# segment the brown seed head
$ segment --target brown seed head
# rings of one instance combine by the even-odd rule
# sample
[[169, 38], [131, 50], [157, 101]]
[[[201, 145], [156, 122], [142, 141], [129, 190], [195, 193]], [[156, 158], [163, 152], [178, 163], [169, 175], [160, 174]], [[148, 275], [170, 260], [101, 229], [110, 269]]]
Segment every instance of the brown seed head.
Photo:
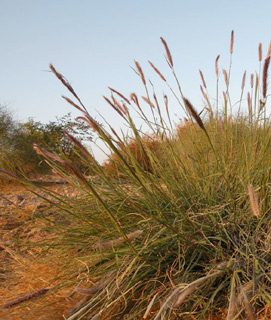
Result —
[[200, 89], [203, 96], [206, 101], [208, 102], [208, 98], [205, 92], [204, 91], [203, 87], [200, 85]]
[[82, 145], [81, 142], [72, 135], [66, 131], [64, 131], [65, 134], [72, 143], [81, 148]]
[[131, 99], [138, 107], [139, 105], [138, 99], [135, 93], [131, 93], [130, 96]]
[[59, 162], [62, 166], [67, 167], [69, 167], [70, 164], [64, 159], [63, 159], [58, 155], [48, 151], [40, 147], [35, 143], [33, 145], [34, 150], [39, 154], [46, 158], [47, 160], [51, 160]]
[[226, 86], [228, 86], [228, 78], [226, 70], [223, 69], [223, 73]]
[[268, 70], [270, 62], [270, 56], [266, 58], [264, 63], [263, 72], [263, 96], [265, 100], [267, 93], [267, 86], [268, 74]]
[[220, 55], [218, 55], [215, 61], [215, 67], [216, 77], [218, 77], [218, 61], [220, 57]]
[[246, 74], [246, 70], [243, 75], [242, 84], [241, 86], [241, 90], [243, 90], [245, 86]]
[[168, 99], [167, 95], [164, 95], [164, 101], [167, 113], [168, 113]]
[[85, 108], [82, 103], [81, 101], [70, 84], [64, 77], [63, 75], [56, 71], [56, 70], [52, 64], [49, 64], [49, 66], [51, 70], [55, 75], [62, 83], [74, 96], [80, 103], [83, 107], [85, 110]]
[[99, 125], [93, 118], [89, 117], [77, 117], [76, 120], [81, 120], [88, 124], [93, 131], [98, 132], [100, 131], [100, 129]]
[[38, 290], [26, 295], [18, 297], [17, 299], [12, 301], [8, 302], [0, 307], [3, 309], [7, 309], [12, 308], [27, 301], [28, 301], [46, 294], [50, 289], [48, 288], [44, 288], [39, 290]]
[[270, 57], [271, 53], [271, 40], [269, 46], [268, 50], [267, 57]]
[[205, 80], [203, 74], [201, 70], [199, 70], [199, 71], [201, 78], [204, 88], [207, 88]]
[[159, 110], [159, 105], [158, 100], [155, 93], [154, 91], [153, 96], [157, 109]]
[[139, 73], [141, 78], [144, 85], [146, 86], [146, 83], [144, 75], [141, 67], [139, 63], [135, 60], [134, 60], [136, 67]]
[[153, 108], [154, 108], [154, 106], [152, 102], [147, 98], [143, 96], [142, 95], [142, 99], [146, 102]]
[[166, 79], [165, 78], [157, 68], [153, 65], [151, 61], [148, 61], [151, 66], [160, 77], [162, 80], [166, 82]]
[[108, 87], [110, 90], [118, 95], [129, 104], [130, 104], [130, 101], [123, 95], [118, 91], [110, 87]]
[[116, 107], [117, 105], [117, 107], [123, 114], [127, 114], [127, 109], [125, 108], [122, 107], [124, 106], [121, 106], [119, 102], [112, 96], [112, 99], [115, 105]]
[[61, 97], [74, 107], [83, 113], [85, 113], [85, 110], [84, 110], [72, 101], [72, 100], [65, 96], [63, 96]]
[[173, 62], [171, 54], [167, 44], [165, 40], [161, 37], [160, 36], [161, 41], [163, 44], [165, 48], [167, 56], [168, 61], [171, 68], [173, 68]]
[[183, 99], [184, 103], [186, 108], [189, 113], [194, 119], [198, 124], [201, 129], [205, 130], [204, 124], [203, 123], [200, 117], [188, 99], [184, 98]]
[[166, 106], [168, 106], [168, 99], [167, 95], [164, 95], [164, 101]]
[[251, 183], [248, 187], [248, 191], [249, 195], [251, 209], [254, 216], [259, 217], [260, 215], [260, 210], [259, 206], [258, 199], [257, 195]]
[[120, 144], [121, 142], [122, 144], [122, 141], [119, 136], [116, 132], [113, 127], [110, 126], [110, 128], [112, 132], [117, 138]]
[[260, 63], [262, 60], [262, 43], [259, 43], [258, 50], [258, 57]]
[[13, 179], [18, 179], [18, 175], [17, 177], [16, 175], [5, 170], [0, 168], [0, 173]]
[[123, 110], [124, 114], [126, 114], [128, 113], [128, 108], [125, 103], [125, 102], [122, 101], [122, 107], [124, 111]]
[[124, 117], [121, 111], [106, 97], [104, 95], [103, 97], [110, 106], [122, 117]]
[[254, 74], [251, 74], [251, 81], [250, 82], [251, 88], [253, 88], [254, 82]]
[[234, 53], [233, 52], [234, 36], [234, 30], [232, 30], [231, 35], [230, 51], [230, 54]]

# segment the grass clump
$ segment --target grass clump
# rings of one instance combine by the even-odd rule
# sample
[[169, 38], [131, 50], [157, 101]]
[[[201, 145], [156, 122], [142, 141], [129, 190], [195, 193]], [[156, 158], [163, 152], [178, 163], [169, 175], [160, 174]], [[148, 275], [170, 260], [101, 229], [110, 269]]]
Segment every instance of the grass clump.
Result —
[[[134, 92], [129, 99], [119, 92], [111, 89], [112, 97], [106, 100], [116, 111], [130, 129], [130, 133], [120, 138], [110, 123], [107, 129], [93, 119], [66, 79], [51, 66], [52, 70], [74, 97], [76, 102], [65, 98], [72, 105], [81, 111], [81, 118], [112, 152], [109, 165], [101, 166], [82, 144], [70, 135], [70, 139], [79, 149], [78, 155], [95, 170], [95, 177], [88, 179], [76, 168], [76, 163], [36, 146], [36, 151], [45, 157], [48, 163], [69, 182], [82, 191], [82, 197], [70, 202], [63, 198], [58, 201], [59, 212], [71, 223], [53, 226], [57, 235], [50, 244], [64, 250], [68, 248], [76, 252], [75, 258], [83, 263], [82, 269], [70, 275], [77, 289], [81, 280], [95, 277], [96, 281], [83, 287], [87, 297], [68, 314], [66, 319], [204, 319], [217, 315], [229, 319], [255, 319], [261, 316], [266, 319], [271, 297], [270, 284], [271, 267], [270, 220], [271, 133], [270, 116], [267, 111], [267, 82], [270, 52], [263, 65], [263, 80], [256, 72], [250, 79], [259, 79], [251, 83], [247, 100], [242, 100], [246, 84], [242, 85], [241, 99], [236, 110], [232, 107], [229, 86], [231, 64], [228, 71], [223, 70], [224, 86], [220, 97], [218, 57], [216, 61], [216, 99], [210, 100], [202, 72], [203, 86], [201, 90], [207, 107], [199, 114], [189, 100], [185, 98], [179, 81], [175, 73], [171, 54], [165, 40], [161, 39], [166, 51], [166, 59], [177, 84], [178, 92], [174, 91], [160, 71], [151, 63], [152, 67], [171, 92], [186, 114], [184, 122], [176, 128], [173, 128], [167, 95], [163, 101], [163, 106], [158, 101], [155, 93], [151, 94], [141, 66], [136, 61], [136, 70], [146, 91], [146, 96], [140, 100]], [[133, 112], [138, 113], [150, 132], [144, 133], [134, 120]], [[231, 60], [233, 52], [233, 32], [231, 36], [230, 54]], [[150, 116], [146, 116], [146, 108], [150, 109]], [[243, 112], [247, 103], [248, 113]], [[113, 175], [108, 174], [109, 169], [113, 171]]]
[[[130, 138], [125, 139], [126, 144], [120, 143], [121, 146], [118, 151], [123, 157], [127, 162], [131, 168], [134, 168], [134, 162], [138, 165], [145, 171], [151, 173], [153, 172], [152, 164], [152, 160], [155, 156], [157, 158], [162, 157], [163, 150], [162, 145], [164, 143], [155, 136], [143, 135], [139, 143], [135, 138], [128, 139]], [[104, 172], [110, 175], [122, 175], [123, 164], [119, 157], [117, 153], [112, 153], [109, 158], [103, 166]], [[123, 176], [125, 179], [125, 171]]]

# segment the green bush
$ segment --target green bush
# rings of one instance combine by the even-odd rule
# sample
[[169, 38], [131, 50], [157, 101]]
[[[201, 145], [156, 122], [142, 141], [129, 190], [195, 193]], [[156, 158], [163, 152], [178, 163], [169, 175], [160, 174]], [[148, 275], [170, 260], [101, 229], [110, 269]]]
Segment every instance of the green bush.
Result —
[[[13, 118], [12, 114], [5, 106], [0, 106], [0, 167], [9, 171], [14, 172], [18, 172], [20, 168], [23, 164], [22, 160], [14, 145], [14, 138], [19, 136], [20, 132], [18, 124]], [[3, 181], [5, 177], [1, 177], [1, 181]]]
[[86, 125], [81, 120], [72, 120], [70, 114], [68, 114], [54, 121], [45, 124], [31, 119], [24, 123], [15, 121], [9, 111], [5, 108], [1, 106], [0, 111], [0, 168], [4, 169], [18, 175], [38, 174], [48, 172], [50, 168], [44, 160], [37, 154], [33, 148], [34, 143], [40, 146], [67, 157], [71, 158], [75, 161], [79, 161], [78, 165], [83, 170], [90, 171], [86, 167], [80, 160], [76, 153], [76, 149], [67, 137], [65, 131], [72, 132], [81, 142], [82, 140], [91, 141], [92, 136], [87, 129]]

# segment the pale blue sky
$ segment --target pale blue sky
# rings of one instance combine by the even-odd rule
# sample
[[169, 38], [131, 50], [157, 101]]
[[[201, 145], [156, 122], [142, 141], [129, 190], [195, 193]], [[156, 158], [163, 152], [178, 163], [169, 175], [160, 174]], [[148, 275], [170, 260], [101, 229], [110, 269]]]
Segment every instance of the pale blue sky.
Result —
[[[254, 72], [258, 67], [258, 43], [262, 42], [265, 56], [271, 37], [271, 1], [233, 0], [185, 0], [53, 0], [0, 0], [0, 38], [1, 42], [0, 65], [0, 104], [7, 104], [15, 111], [18, 118], [24, 120], [30, 117], [45, 122], [72, 110], [60, 97], [62, 93], [68, 94], [54, 76], [46, 71], [50, 62], [67, 77], [89, 109], [90, 113], [96, 114], [95, 107], [104, 115], [109, 117], [112, 124], [120, 125], [118, 117], [103, 100], [101, 95], [109, 93], [107, 86], [112, 86], [127, 95], [131, 92], [141, 90], [141, 82], [130, 68], [135, 58], [140, 62], [146, 73], [157, 84], [158, 92], [165, 90], [160, 85], [160, 81], [146, 63], [148, 59], [152, 60], [165, 74], [169, 74], [163, 55], [164, 51], [159, 39], [162, 35], [167, 41], [172, 53], [176, 71], [180, 78], [185, 94], [196, 106], [202, 104], [199, 88], [200, 80], [198, 69], [202, 69], [209, 87], [215, 88], [214, 60], [217, 55], [221, 55], [220, 66], [228, 68], [230, 34], [231, 30], [235, 29], [235, 38], [232, 81], [233, 90], [239, 92], [243, 71]], [[178, 108], [173, 103], [171, 107], [174, 113], [180, 113]]]

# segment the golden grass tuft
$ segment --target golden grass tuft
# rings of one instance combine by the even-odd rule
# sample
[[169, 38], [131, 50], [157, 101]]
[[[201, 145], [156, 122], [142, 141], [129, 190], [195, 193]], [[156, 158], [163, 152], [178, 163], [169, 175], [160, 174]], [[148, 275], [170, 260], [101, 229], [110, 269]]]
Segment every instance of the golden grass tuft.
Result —
[[260, 211], [258, 199], [257, 195], [252, 184], [251, 183], [248, 187], [248, 191], [250, 202], [251, 209], [254, 216], [258, 218], [260, 215]]
[[[153, 170], [150, 157], [142, 148], [139, 143], [136, 139], [131, 139], [127, 146], [122, 145], [122, 147], [118, 150], [129, 163], [132, 168], [135, 167], [131, 161], [133, 157], [136, 162], [144, 171], [148, 172], [152, 172]], [[154, 137], [149, 136], [145, 135], [147, 136], [143, 136], [142, 141], [143, 148], [149, 152], [157, 156], [162, 155], [162, 142]], [[121, 174], [122, 172], [122, 164], [117, 156], [114, 152], [105, 163], [103, 166], [105, 171], [110, 175], [114, 175], [118, 173]]]

